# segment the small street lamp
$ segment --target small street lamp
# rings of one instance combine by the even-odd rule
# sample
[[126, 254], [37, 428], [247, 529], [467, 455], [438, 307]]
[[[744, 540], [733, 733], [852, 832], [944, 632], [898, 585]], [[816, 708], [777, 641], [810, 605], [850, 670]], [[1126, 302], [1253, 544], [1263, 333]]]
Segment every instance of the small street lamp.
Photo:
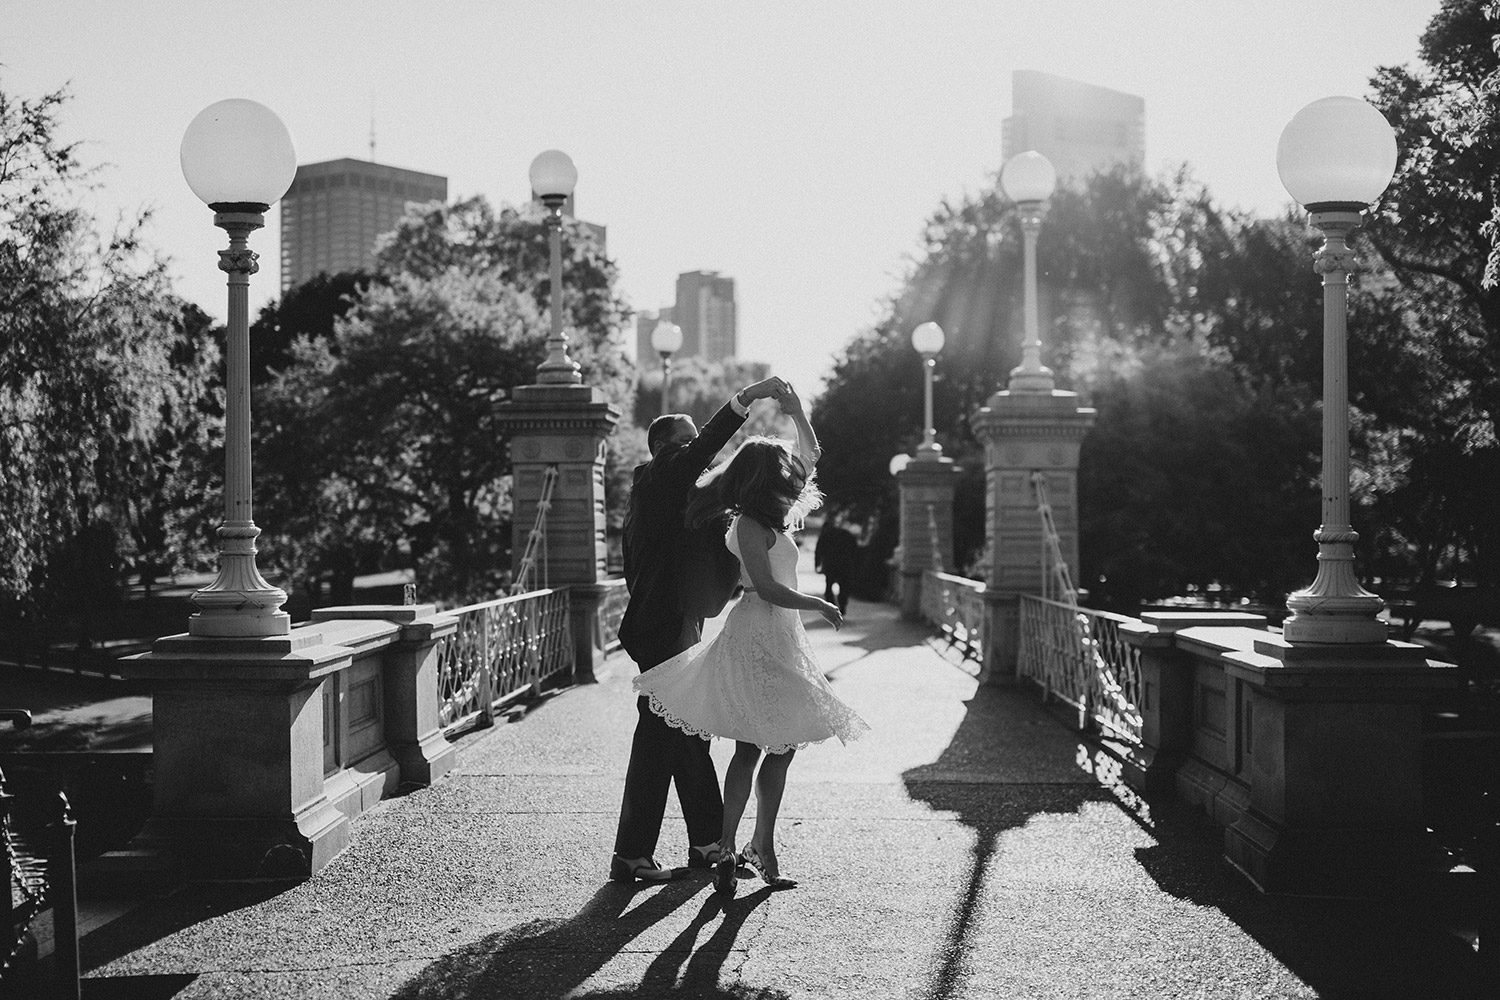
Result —
[[1027, 151], [1012, 157], [1001, 167], [1000, 184], [1006, 196], [1017, 203], [1024, 240], [1024, 307], [1025, 339], [1022, 363], [1010, 372], [1008, 387], [1011, 392], [1052, 392], [1055, 386], [1053, 372], [1042, 364], [1037, 301], [1036, 240], [1048, 207], [1047, 203], [1056, 186], [1056, 171], [1048, 159], [1037, 151]]
[[565, 153], [557, 150], [546, 150], [535, 157], [529, 168], [529, 177], [532, 190], [548, 210], [546, 222], [550, 232], [550, 334], [547, 342], [548, 356], [538, 368], [538, 384], [570, 385], [582, 383], [579, 367], [567, 354], [567, 335], [563, 332], [562, 313], [561, 216], [563, 206], [572, 194], [578, 178], [576, 167]]
[[918, 325], [913, 331], [911, 337], [912, 346], [922, 356], [924, 369], [924, 440], [917, 450], [917, 460], [933, 460], [941, 457], [942, 449], [935, 439], [935, 432], [933, 408], [933, 383], [936, 359], [945, 344], [945, 333], [937, 322], [928, 321]]
[[898, 476], [907, 466], [913, 460], [912, 456], [902, 453], [898, 453], [891, 458], [888, 464], [888, 470], [892, 476]]
[[658, 321], [651, 335], [651, 345], [659, 354], [662, 365], [662, 383], [661, 410], [662, 414], [670, 413], [669, 392], [672, 355], [682, 348], [683, 334], [679, 326], [666, 320]]
[[1315, 270], [1323, 276], [1324, 308], [1322, 487], [1322, 524], [1314, 536], [1319, 545], [1317, 574], [1311, 586], [1288, 597], [1289, 618], [1284, 622], [1284, 638], [1293, 643], [1379, 643], [1387, 639], [1387, 626], [1377, 618], [1384, 605], [1379, 597], [1361, 588], [1353, 566], [1356, 532], [1351, 528], [1349, 510], [1349, 423], [1347, 377], [1347, 278], [1357, 258], [1347, 241], [1362, 220], [1362, 213], [1386, 190], [1397, 164], [1397, 148], [1393, 130], [1379, 111], [1361, 99], [1331, 96], [1311, 103], [1298, 112], [1282, 131], [1277, 150], [1277, 170], [1288, 193], [1309, 211], [1311, 223], [1324, 233], [1325, 243], [1315, 254]]
[[257, 102], [229, 98], [206, 107], [190, 123], [181, 141], [180, 164], [191, 190], [214, 211], [214, 224], [227, 232], [231, 246], [219, 252], [219, 268], [227, 273], [228, 315], [225, 349], [226, 381], [224, 521], [216, 531], [220, 542], [218, 574], [212, 584], [194, 593], [192, 600], [198, 611], [189, 618], [189, 633], [198, 636], [264, 637], [290, 633], [290, 615], [280, 610], [288, 594], [269, 584], [257, 570], [255, 541], [260, 532], [253, 519], [251, 477], [248, 300], [249, 275], [258, 272], [258, 254], [248, 249], [248, 234], [264, 225], [264, 213], [285, 194], [296, 174], [296, 157], [289, 131], [274, 112]]

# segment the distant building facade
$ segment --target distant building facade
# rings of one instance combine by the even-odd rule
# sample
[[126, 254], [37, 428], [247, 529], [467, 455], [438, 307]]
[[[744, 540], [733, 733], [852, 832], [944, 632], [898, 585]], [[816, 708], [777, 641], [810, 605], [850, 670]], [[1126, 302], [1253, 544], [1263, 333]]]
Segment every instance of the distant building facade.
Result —
[[1002, 121], [1002, 162], [1021, 152], [1035, 150], [1048, 157], [1062, 181], [1079, 178], [1123, 163], [1143, 169], [1145, 160], [1145, 101], [1140, 97], [1039, 71], [1019, 70], [1012, 73], [1012, 115]]
[[682, 356], [697, 356], [713, 363], [737, 356], [737, 322], [734, 279], [713, 271], [695, 271], [679, 274], [676, 285], [676, 301], [671, 318], [683, 331]]
[[340, 159], [298, 166], [294, 181], [280, 202], [281, 288], [283, 292], [323, 272], [331, 274], [373, 269], [375, 239], [394, 229], [409, 204], [448, 200], [447, 177], [350, 158]]

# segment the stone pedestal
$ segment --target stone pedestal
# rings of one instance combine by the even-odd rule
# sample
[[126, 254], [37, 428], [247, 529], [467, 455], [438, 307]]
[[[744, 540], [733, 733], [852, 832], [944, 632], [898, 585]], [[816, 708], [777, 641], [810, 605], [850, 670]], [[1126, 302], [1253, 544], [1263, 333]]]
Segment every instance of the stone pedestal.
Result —
[[995, 683], [1015, 683], [1019, 648], [1019, 599], [1022, 594], [1042, 595], [1045, 560], [1043, 532], [1031, 476], [1038, 471], [1044, 473], [1062, 551], [1076, 582], [1078, 575], [1077, 472], [1081, 443], [1096, 414], [1092, 408], [1079, 407], [1075, 392], [1053, 391], [998, 391], [970, 418], [977, 437], [985, 444], [987, 541], [985, 651], [981, 677]]
[[157, 640], [151, 652], [124, 663], [122, 674], [152, 682], [154, 729], [154, 799], [152, 816], [131, 846], [139, 853], [171, 856], [187, 878], [209, 880], [304, 878], [324, 867], [348, 842], [348, 820], [324, 792], [324, 700], [320, 691], [324, 679], [349, 666], [355, 654], [349, 647], [327, 644], [318, 629], [299, 629], [286, 636], [237, 639], [177, 635]]
[[399, 639], [384, 651], [382, 683], [384, 734], [386, 749], [399, 766], [401, 783], [430, 785], [445, 775], [457, 764], [457, 750], [444, 736], [441, 728], [438, 673], [441, 641], [457, 632], [458, 618], [437, 612], [434, 604], [346, 606], [317, 609], [312, 612], [313, 623], [347, 620], [381, 620], [400, 626]]
[[1293, 645], [1271, 632], [1249, 652], [1224, 653], [1230, 705], [1237, 716], [1237, 737], [1230, 748], [1235, 768], [1249, 780], [1249, 806], [1224, 832], [1227, 857], [1264, 891], [1344, 895], [1377, 895], [1438, 865], [1440, 857], [1424, 829], [1421, 788], [1421, 706], [1435, 694], [1456, 684], [1455, 666], [1426, 660], [1423, 647], [1395, 641], [1366, 645]]
[[1263, 628], [1266, 620], [1263, 615], [1232, 612], [1191, 611], [1145, 613], [1140, 622], [1121, 625], [1120, 638], [1139, 652], [1141, 737], [1139, 746], [1121, 744], [1122, 777], [1133, 788], [1147, 793], [1173, 790], [1179, 769], [1186, 763], [1192, 747], [1195, 714], [1201, 713], [1194, 700], [1194, 660], [1174, 642], [1177, 632], [1187, 628]]
[[547, 468], [556, 466], [558, 474], [546, 520], [545, 547], [538, 552], [537, 586], [570, 587], [572, 627], [575, 639], [575, 680], [589, 682], [604, 653], [594, 641], [598, 598], [594, 585], [605, 579], [604, 441], [619, 422], [619, 410], [604, 401], [595, 388], [584, 385], [531, 385], [516, 388], [513, 399], [500, 407], [503, 426], [509, 436], [514, 483], [513, 560], [519, 563], [534, 524]]
[[453, 768], [457, 753], [440, 731], [437, 676], [440, 641], [457, 629], [457, 618], [437, 614], [433, 605], [328, 607], [286, 636], [229, 639], [177, 634], [158, 640], [149, 653], [122, 662], [124, 676], [150, 681], [153, 697], [153, 813], [128, 850], [107, 855], [93, 867], [104, 882], [180, 876], [195, 880], [301, 879], [319, 871], [348, 843], [348, 822], [403, 783], [430, 784]]
[[953, 504], [959, 470], [952, 460], [924, 451], [897, 475], [900, 498], [899, 599], [903, 617], [914, 622], [921, 619], [922, 575], [929, 570], [949, 570], [953, 547]]

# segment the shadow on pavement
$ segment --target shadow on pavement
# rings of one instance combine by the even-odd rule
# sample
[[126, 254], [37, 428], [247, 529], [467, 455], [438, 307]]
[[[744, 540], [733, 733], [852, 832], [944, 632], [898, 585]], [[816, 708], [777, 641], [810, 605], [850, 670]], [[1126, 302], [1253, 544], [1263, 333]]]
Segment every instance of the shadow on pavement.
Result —
[[[980, 686], [966, 706], [968, 713], [938, 760], [902, 774], [911, 799], [954, 813], [977, 834], [966, 889], [948, 917], [946, 939], [928, 981], [925, 998], [941, 1000], [967, 995], [973, 920], [985, 889], [984, 880], [1000, 835], [1039, 814], [1074, 812], [1087, 802], [1113, 802], [1157, 842], [1134, 851], [1139, 865], [1165, 893], [1199, 906], [1216, 908], [1322, 997], [1367, 1000], [1428, 997], [1462, 1000], [1499, 996], [1470, 945], [1416, 909], [1393, 902], [1263, 895], [1224, 858], [1222, 829], [1173, 795], [1140, 796], [1118, 779], [1118, 762], [1090, 742], [1043, 740], [1039, 748], [1051, 761], [1006, 760], [1028, 752], [1024, 742], [997, 739], [1003, 725], [1015, 725], [1015, 709], [1005, 709], [1009, 699], [1035, 697], [1031, 691]], [[1095, 779], [1085, 784], [996, 783], [994, 775], [1055, 775], [1059, 746], [1074, 748], [1072, 765]]]
[[81, 983], [81, 1000], [170, 1000], [198, 979], [197, 974], [161, 974], [84, 979]]
[[[245, 907], [254, 906], [267, 901], [288, 888], [288, 883], [256, 882], [189, 885], [170, 894], [147, 902], [83, 937], [80, 942], [80, 964], [85, 971], [98, 968], [178, 932]], [[99, 983], [109, 983], [110, 979], [99, 979]], [[101, 993], [105, 998], [115, 994]], [[132, 977], [150, 979], [164, 977]]]
[[1138, 862], [1162, 890], [1196, 905], [1217, 908], [1322, 997], [1404, 1000], [1415, 997], [1476, 998], [1497, 996], [1495, 983], [1485, 975], [1477, 953], [1464, 941], [1417, 910], [1389, 901], [1263, 895], [1231, 867], [1223, 856], [1221, 828], [1177, 799], [1153, 799], [1150, 831], [1159, 843], [1135, 851]]
[[[536, 1000], [588, 1000], [592, 998], [689, 996], [706, 1000], [785, 1000], [786, 994], [774, 990], [718, 982], [745, 920], [770, 896], [769, 888], [723, 903], [710, 891], [690, 923], [649, 963], [640, 983], [583, 992], [574, 992], [648, 928], [691, 901], [709, 886], [703, 879], [676, 880], [658, 888], [606, 883], [574, 917], [563, 920], [535, 920], [493, 935], [439, 958], [392, 995], [391, 1000], [463, 1000], [512, 996]], [[705, 941], [697, 945], [698, 935], [719, 917], [723, 917]], [[643, 893], [650, 896], [638, 905], [631, 905]]]
[[981, 685], [966, 704], [966, 715], [948, 746], [934, 763], [910, 769], [901, 775], [911, 798], [938, 810], [956, 813], [962, 823], [977, 832], [964, 892], [948, 917], [946, 939], [930, 975], [924, 997], [941, 1000], [965, 995], [968, 978], [973, 970], [969, 957], [974, 918], [985, 889], [985, 879], [1001, 833], [1020, 827], [1037, 814], [1074, 812], [1087, 802], [1109, 801], [1111, 797], [1105, 788], [1091, 784], [999, 784], [973, 780], [978, 775], [1003, 773], [995, 738], [1007, 700], [1021, 696], [1016, 690]]

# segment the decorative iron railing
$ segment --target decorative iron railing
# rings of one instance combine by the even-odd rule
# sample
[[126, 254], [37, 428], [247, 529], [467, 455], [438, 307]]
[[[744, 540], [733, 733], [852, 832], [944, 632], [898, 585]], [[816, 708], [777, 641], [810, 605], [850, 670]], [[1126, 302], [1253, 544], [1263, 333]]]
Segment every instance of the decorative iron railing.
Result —
[[1132, 621], [1129, 617], [1025, 595], [1021, 596], [1018, 675], [1039, 684], [1045, 697], [1054, 697], [1078, 709], [1081, 725], [1094, 725], [1109, 735], [1134, 744], [1141, 742], [1141, 675], [1139, 650], [1120, 639], [1120, 625]]
[[629, 598], [629, 594], [623, 578], [603, 581], [603, 585], [609, 588], [600, 597], [596, 621], [596, 643], [599, 649], [609, 652], [619, 647], [619, 630]]
[[569, 595], [566, 589], [546, 589], [497, 599], [445, 612], [459, 618], [459, 629], [441, 641], [439, 651], [439, 682], [440, 720], [445, 732], [451, 733], [488, 720], [504, 705], [525, 695], [539, 693], [543, 682], [574, 670], [574, 651], [569, 612]]
[[924, 575], [921, 593], [921, 611], [925, 619], [940, 629], [953, 647], [958, 647], [966, 658], [982, 663], [983, 656], [984, 605], [982, 596], [985, 586], [982, 582], [934, 571], [926, 571]]

